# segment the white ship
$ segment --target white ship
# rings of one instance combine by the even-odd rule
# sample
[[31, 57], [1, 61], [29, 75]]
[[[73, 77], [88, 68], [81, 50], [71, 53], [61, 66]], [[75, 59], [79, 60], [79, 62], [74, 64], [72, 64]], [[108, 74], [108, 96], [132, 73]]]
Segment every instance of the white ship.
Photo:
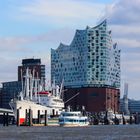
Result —
[[[41, 91], [37, 93], [39, 105], [40, 103], [41, 105], [49, 107], [51, 109], [51, 113], [50, 114], [60, 115], [60, 114], [62, 111], [64, 107], [64, 102], [62, 98], [62, 86], [63, 82], [61, 85], [61, 86], [60, 88], [57, 84], [56, 86], [54, 81], [51, 89], [51, 91]], [[33, 100], [36, 101], [36, 96], [33, 96]]]
[[61, 113], [59, 117], [59, 125], [62, 126], [69, 127], [84, 126], [88, 126], [89, 124], [89, 122], [88, 117], [83, 115], [81, 111], [70, 111], [70, 108], [68, 108], [68, 111], [61, 112]]
[[[16, 121], [17, 119], [17, 110], [19, 110], [19, 122], [20, 124], [24, 124], [26, 121], [28, 112], [29, 114], [29, 109], [33, 110], [32, 111], [32, 117], [33, 119], [37, 119], [38, 115], [38, 110], [40, 111], [40, 115], [45, 115], [45, 110], [47, 110], [47, 115], [59, 115], [63, 109], [64, 107], [64, 103], [62, 99], [61, 98], [61, 94], [60, 96], [61, 90], [63, 88], [59, 89], [54, 86], [53, 85], [52, 92], [40, 91], [38, 83], [39, 83], [37, 79], [36, 81], [29, 71], [28, 67], [26, 70], [26, 74], [23, 78], [22, 90], [18, 98], [19, 99], [14, 99], [9, 103], [12, 109], [15, 116]], [[34, 89], [33, 86], [33, 85], [36, 85]]]
[[79, 111], [72, 111], [68, 112], [62, 112], [59, 118], [59, 122], [60, 126], [70, 127], [81, 126], [88, 126], [89, 124], [88, 117], [86, 116], [82, 116], [82, 113]]

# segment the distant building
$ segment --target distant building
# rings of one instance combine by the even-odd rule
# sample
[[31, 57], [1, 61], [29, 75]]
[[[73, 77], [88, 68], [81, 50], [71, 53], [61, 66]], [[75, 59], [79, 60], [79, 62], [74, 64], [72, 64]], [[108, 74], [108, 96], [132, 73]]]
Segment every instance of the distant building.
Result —
[[19, 81], [13, 81], [11, 82], [6, 82], [2, 83], [3, 86], [1, 90], [1, 106], [0, 107], [5, 108], [10, 108], [9, 103], [11, 100], [12, 99], [17, 97], [17, 96], [21, 91], [22, 85], [21, 87], [21, 82]]
[[124, 90], [123, 103], [123, 113], [127, 115], [131, 114], [130, 113], [128, 107], [128, 83], [125, 83], [124, 86]]
[[112, 43], [111, 35], [111, 31], [107, 31], [107, 25], [106, 20], [99, 25], [95, 27], [92, 28], [88, 27], [84, 30], [77, 30], [73, 40], [72, 42], [69, 46], [61, 43], [57, 49], [56, 50], [52, 49], [51, 52], [51, 78], [55, 77], [56, 81], [56, 83], [61, 83], [62, 79], [64, 79], [65, 83], [64, 82], [65, 86], [70, 87], [75, 87], [90, 86], [92, 87], [96, 85], [100, 85], [104, 86], [107, 85], [112, 87], [119, 88], [120, 86], [120, 50], [118, 50], [117, 45]]
[[[136, 113], [140, 113], [140, 100], [128, 99], [128, 109], [130, 113], [131, 114]], [[120, 99], [120, 112], [124, 112], [124, 100], [122, 99]]]
[[2, 88], [0, 88], [0, 108], [2, 108]]
[[25, 76], [26, 68], [28, 67], [31, 72], [32, 76], [33, 74], [33, 69], [34, 71], [34, 78], [42, 80], [42, 81], [45, 85], [45, 65], [42, 65], [41, 63], [41, 59], [36, 59], [33, 58], [29, 59], [23, 59], [22, 61], [22, 65], [20, 66], [18, 66], [18, 81], [22, 81], [21, 80], [23, 76], [24, 74]]
[[23, 59], [22, 62], [22, 66], [18, 66], [18, 81], [16, 81], [6, 82], [2, 83], [2, 87], [0, 93], [0, 107], [6, 108], [10, 108], [9, 104], [10, 100], [14, 98], [15, 96], [16, 98], [21, 91], [22, 89], [22, 80], [20, 79], [24, 78], [25, 72], [26, 72], [26, 68], [28, 67], [32, 75], [34, 70], [34, 78], [36, 78], [42, 81], [42, 84], [45, 85], [45, 65], [41, 65], [41, 59]]
[[[117, 43], [113, 44], [111, 36], [111, 31], [107, 31], [107, 24], [106, 20], [97, 26], [92, 28], [88, 27], [84, 30], [76, 30], [74, 38], [70, 45], [65, 45], [61, 43], [56, 50], [52, 49], [51, 52], [51, 79], [55, 78], [57, 84], [61, 83], [62, 79], [64, 79], [64, 85], [67, 90], [65, 93], [65, 100], [71, 97], [80, 91], [80, 94], [71, 101], [70, 101], [65, 105], [71, 105], [75, 110], [76, 106], [80, 106], [84, 105], [87, 111], [104, 111], [112, 109], [118, 112], [118, 104], [120, 93], [119, 89], [120, 87], [120, 51], [117, 46]], [[101, 107], [98, 108], [96, 103], [97, 99]], [[114, 92], [107, 92], [112, 90]], [[110, 106], [107, 105], [110, 104]]]

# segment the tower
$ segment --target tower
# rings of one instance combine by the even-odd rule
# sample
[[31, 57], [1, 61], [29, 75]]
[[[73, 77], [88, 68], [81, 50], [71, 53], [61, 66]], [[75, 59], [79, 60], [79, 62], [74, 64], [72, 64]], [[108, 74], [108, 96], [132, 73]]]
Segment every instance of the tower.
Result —
[[128, 107], [128, 83], [125, 83], [124, 86], [124, 90], [123, 103], [123, 110], [124, 114], [129, 114], [130, 113]]

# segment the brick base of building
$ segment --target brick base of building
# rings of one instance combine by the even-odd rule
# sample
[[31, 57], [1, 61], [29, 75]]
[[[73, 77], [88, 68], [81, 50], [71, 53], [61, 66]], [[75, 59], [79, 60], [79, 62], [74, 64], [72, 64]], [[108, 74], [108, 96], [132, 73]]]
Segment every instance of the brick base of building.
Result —
[[64, 88], [66, 89], [64, 95], [65, 106], [71, 105], [69, 106], [73, 109], [71, 110], [79, 110], [83, 107], [81, 106], [85, 106], [85, 110], [89, 112], [96, 112], [107, 111], [111, 110], [115, 112], [118, 112], [119, 108], [120, 90], [115, 88], [107, 87], [84, 87], [80, 88]]

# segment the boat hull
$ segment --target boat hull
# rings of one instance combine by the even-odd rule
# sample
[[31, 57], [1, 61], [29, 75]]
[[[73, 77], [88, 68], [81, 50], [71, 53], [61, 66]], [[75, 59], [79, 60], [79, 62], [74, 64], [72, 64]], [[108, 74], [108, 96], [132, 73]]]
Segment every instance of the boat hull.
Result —
[[17, 120], [17, 110], [19, 111], [18, 115], [20, 124], [24, 124], [27, 119], [27, 114], [29, 114], [29, 108], [32, 112], [32, 117], [33, 119], [37, 119], [38, 117], [38, 110], [40, 111], [40, 115], [45, 115], [45, 110], [47, 110], [47, 115], [50, 115], [52, 112], [52, 108], [47, 107], [36, 103], [31, 101], [25, 100], [20, 100], [22, 101], [16, 100], [18, 101], [10, 102], [10, 105], [13, 110], [13, 111], [15, 118], [16, 122]]

